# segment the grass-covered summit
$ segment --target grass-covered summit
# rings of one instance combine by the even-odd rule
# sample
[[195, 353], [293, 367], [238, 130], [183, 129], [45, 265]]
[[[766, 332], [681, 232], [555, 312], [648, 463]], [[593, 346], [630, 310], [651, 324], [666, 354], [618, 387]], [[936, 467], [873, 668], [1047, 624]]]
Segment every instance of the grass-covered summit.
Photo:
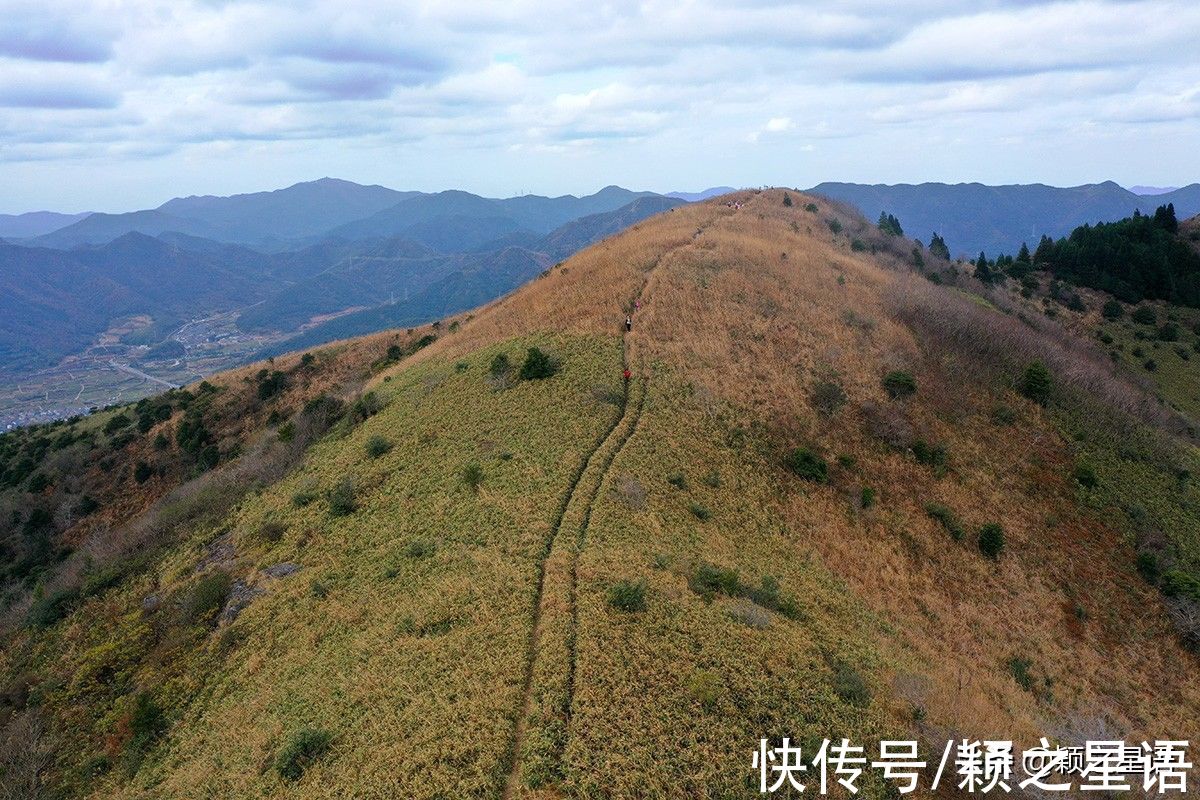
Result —
[[[755, 797], [749, 758], [761, 736], [805, 743], [846, 736], [871, 749], [880, 738], [1057, 738], [1193, 738], [1200, 702], [1186, 614], [1196, 609], [1200, 554], [1194, 519], [1200, 465], [1181, 413], [1164, 408], [1092, 341], [970, 290], [931, 283], [911, 265], [950, 268], [935, 255], [819, 198], [766, 190], [673, 209], [587, 249], [503, 300], [436, 326], [361, 340], [214, 380], [204, 409], [130, 414], [131, 438], [116, 449], [102, 427], [80, 459], [105, 460], [114, 490], [143, 485], [142, 501], [120, 510], [105, 496], [105, 525], [41, 527], [55, 554], [11, 582], [3, 668], [4, 779], [59, 797]], [[25, 478], [4, 494], [20, 525], [38, 499]], [[212, 465], [186, 450], [198, 416], [217, 450]], [[69, 480], [42, 454], [43, 493], [60, 492]], [[876, 773], [863, 780], [872, 797], [886, 791]], [[140, 461], [154, 472], [140, 485], [132, 474]]]

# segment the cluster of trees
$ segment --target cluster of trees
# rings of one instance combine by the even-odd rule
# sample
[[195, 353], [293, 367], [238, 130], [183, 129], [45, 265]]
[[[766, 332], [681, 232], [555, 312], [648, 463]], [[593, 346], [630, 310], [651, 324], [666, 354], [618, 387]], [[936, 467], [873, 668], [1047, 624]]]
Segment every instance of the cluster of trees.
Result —
[[894, 215], [886, 212], [881, 212], [877, 225], [883, 233], [892, 236], [903, 236], [904, 233], [899, 221]]
[[975, 276], [988, 283], [1005, 273], [1020, 280], [1035, 269], [1048, 271], [1060, 280], [1105, 291], [1128, 303], [1136, 303], [1145, 300], [1159, 300], [1200, 308], [1200, 253], [1178, 236], [1179, 227], [1173, 204], [1158, 208], [1152, 216], [1135, 211], [1133, 216], [1116, 222], [1080, 226], [1067, 237], [1057, 240], [1043, 236], [1033, 254], [1024, 243], [1017, 257], [1003, 255], [990, 263], [983, 252], [975, 263]]
[[950, 260], [951, 257], [949, 248], [944, 238], [939, 235], [938, 233], [934, 232], [929, 245], [929, 249], [930, 253], [945, 260]]

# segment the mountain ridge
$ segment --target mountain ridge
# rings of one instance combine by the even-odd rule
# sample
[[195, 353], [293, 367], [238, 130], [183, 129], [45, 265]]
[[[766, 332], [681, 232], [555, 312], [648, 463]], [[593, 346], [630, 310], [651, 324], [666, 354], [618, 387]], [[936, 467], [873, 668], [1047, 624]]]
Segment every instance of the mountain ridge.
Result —
[[980, 183], [862, 184], [826, 182], [809, 190], [853, 205], [871, 220], [885, 212], [897, 215], [907, 234], [927, 242], [934, 232], [946, 239], [953, 253], [975, 257], [981, 250], [993, 257], [1002, 252], [1015, 252], [1024, 241], [1033, 246], [1043, 234], [1057, 239], [1082, 224], [1113, 221], [1129, 216], [1135, 210], [1150, 214], [1160, 205], [1174, 203], [1181, 218], [1200, 214], [1200, 185], [1195, 183], [1161, 195], [1139, 196], [1112, 181], [1069, 187], [1055, 187], [1044, 184], [985, 185]]
[[[25, 527], [79, 544], [78, 552], [39, 555], [54, 565], [8, 614], [4, 701], [26, 739], [56, 755], [45, 776], [64, 798], [259, 796], [547, 797], [752, 796], [748, 755], [764, 736], [812, 744], [842, 736], [872, 752], [881, 740], [913, 740], [935, 755], [949, 738], [1063, 742], [1192, 735], [1200, 702], [1189, 653], [1171, 623], [1172, 599], [1137, 565], [1159, 535], [1179, 545], [1171, 569], [1196, 571], [1196, 486], [1179, 476], [1197, 457], [1155, 425], [1156, 401], [1088, 336], [964, 275], [951, 263], [925, 250], [923, 275], [912, 265], [910, 242], [821, 197], [771, 189], [670, 209], [583, 250], [506, 297], [428, 325], [286, 354], [144, 402], [3, 441], [4, 475], [34, 481], [23, 460], [48, 441], [64, 441], [63, 453], [35, 462], [44, 501], [62, 507], [95, 490], [105, 503], [85, 518], [36, 514], [25, 499], [8, 539], [29, 548]], [[1043, 395], [1020, 380], [1034, 360], [1051, 375]], [[887, 795], [877, 770], [862, 774], [863, 795]], [[1137, 508], [1119, 501], [1136, 474]]]
[[154, 208], [115, 214], [99, 213], [86, 215], [50, 230], [30, 234], [25, 244], [66, 249], [81, 245], [102, 244], [130, 231], [156, 235], [173, 232], [266, 249], [279, 250], [328, 236], [358, 238], [403, 235], [405, 227], [441, 216], [510, 218], [518, 226], [543, 234], [577, 217], [613, 210], [637, 198], [655, 194], [608, 186], [591, 195], [547, 197], [532, 195], [491, 200], [459, 189], [432, 193], [399, 191], [376, 185], [363, 185], [337, 178], [324, 178], [274, 190], [225, 196], [201, 195], [173, 198]]

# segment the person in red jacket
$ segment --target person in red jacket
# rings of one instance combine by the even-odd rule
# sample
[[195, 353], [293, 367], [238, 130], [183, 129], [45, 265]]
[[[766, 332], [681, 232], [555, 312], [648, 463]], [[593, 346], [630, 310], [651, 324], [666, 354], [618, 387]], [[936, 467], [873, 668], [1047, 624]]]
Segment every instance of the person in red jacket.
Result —
[[626, 368], [623, 373], [623, 378], [626, 383], [630, 382], [631, 377], [631, 373], [630, 369]]

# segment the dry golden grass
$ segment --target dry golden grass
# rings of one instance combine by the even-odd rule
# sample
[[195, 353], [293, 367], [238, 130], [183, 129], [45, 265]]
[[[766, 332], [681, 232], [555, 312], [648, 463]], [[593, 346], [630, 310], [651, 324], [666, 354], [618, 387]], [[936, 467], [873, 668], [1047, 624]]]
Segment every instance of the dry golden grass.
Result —
[[[750, 796], [750, 755], [760, 737], [876, 739], [914, 732], [932, 742], [951, 736], [1078, 739], [1101, 724], [1127, 738], [1197, 738], [1200, 686], [1189, 680], [1197, 659], [1178, 646], [1159, 596], [1136, 575], [1132, 545], [1074, 493], [1072, 451], [1045, 411], [1012, 394], [966, 346], [937, 346], [914, 310], [965, 302], [959, 293], [915, 283], [901, 265], [904, 248], [821, 199], [764, 191], [678, 208], [586, 250], [523, 289], [443, 328], [441, 339], [378, 376], [374, 387], [392, 403], [361, 426], [317, 444], [304, 466], [172, 552], [145, 582], [111, 592], [31, 646], [53, 679], [48, 705], [80, 763], [128, 716], [128, 695], [102, 708], [83, 697], [98, 661], [133, 671], [136, 685], [171, 699], [172, 730], [131, 781], [117, 772], [73, 791], [98, 797], [499, 797], [668, 797]], [[206, 544], [227, 529], [238, 546], [232, 572], [267, 591], [225, 632], [158, 644], [154, 660], [135, 656], [148, 634], [138, 602], [152, 588], [168, 593], [188, 585]], [[558, 350], [567, 368], [554, 379], [496, 393], [483, 377], [492, 356], [503, 349], [515, 359], [531, 342]], [[306, 724], [333, 732], [333, 749], [295, 784], [280, 782], [269, 766], [285, 735]], [[702, 597], [690, 584], [703, 562], [734, 569], [747, 587], [774, 577], [796, 614], [744, 597]], [[642, 298], [625, 351], [636, 378], [625, 411], [597, 398], [620, 381], [619, 335], [629, 302]], [[829, 462], [828, 484], [804, 483], [781, 468], [784, 451], [807, 446]], [[348, 518], [329, 518], [323, 493], [347, 474], [358, 485], [360, 509]], [[609, 603], [609, 590], [621, 581], [645, 582], [646, 609], [627, 613]], [[974, 542], [981, 524], [1002, 522], [1008, 545], [997, 562], [982, 558]], [[896, 368], [913, 373], [919, 390], [907, 400], [889, 400], [880, 379]], [[944, 475], [916, 461], [907, 447], [918, 437], [947, 449]], [[968, 531], [957, 543], [924, 510], [934, 500], [954, 509]], [[841, 386], [846, 402], [831, 413], [818, 412], [810, 395], [827, 381]], [[261, 570], [279, 560], [301, 563], [301, 573], [271, 582]], [[486, 476], [477, 496], [462, 485], [461, 469], [475, 460]], [[1023, 689], [1008, 666], [1014, 657], [1030, 660], [1034, 684]], [[387, 436], [395, 447], [375, 460], [363, 456], [369, 436]], [[281, 521], [288, 531], [274, 544], [255, 538], [264, 521]], [[1016, 423], [1001, 427], [990, 416], [998, 401], [1016, 409]], [[863, 679], [869, 702], [840, 682], [849, 671]], [[988, 332], [995, 312], [975, 305], [970, 318]], [[406, 556], [415, 541], [434, 544], [432, 557]], [[292, 497], [308, 490], [319, 499], [297, 508]], [[863, 508], [862, 488], [876, 490], [875, 504]], [[880, 252], [851, 250], [856, 237]]]
[[[792, 497], [786, 515], [800, 536], [866, 603], [900, 631], [892, 644], [897, 662], [913, 658], [932, 685], [924, 703], [931, 726], [977, 733], [1033, 734], [1051, 723], [1066, 730], [1077, 716], [1110, 714], [1116, 728], [1142, 735], [1195, 732], [1200, 692], [1187, 678], [1191, 657], [1174, 640], [1160, 599], [1133, 572], [1133, 549], [1101, 519], [1078, 510], [1067, 477], [1072, 466], [1068, 446], [1032, 405], [975, 384], [959, 364], [943, 363], [891, 314], [891, 294], [911, 290], [907, 276], [882, 270], [866, 254], [856, 255], [797, 206], [784, 208], [776, 191], [755, 196], [736, 216], [716, 223], [686, 258], [663, 270], [641, 326], [648, 357], [664, 360], [693, 384], [699, 397], [716, 397], [772, 428], [779, 443], [813, 444], [829, 457], [844, 453], [857, 459], [854, 470], [835, 471], [835, 490]], [[951, 455], [952, 475], [937, 481], [928, 469], [863, 435], [860, 414], [865, 405], [887, 403], [879, 378], [896, 367], [914, 372], [921, 389], [905, 410], [917, 433], [932, 442], [946, 442]], [[1008, 552], [995, 567], [967, 546], [954, 544], [924, 513], [923, 505], [936, 498], [958, 510], [972, 532], [985, 521], [1001, 521], [1009, 537]], [[1015, 683], [1004, 665], [1014, 654], [1033, 658], [1035, 672], [1052, 680], [1054, 701], [1039, 703]], [[816, 380], [835, 375], [850, 399], [844, 411], [830, 421], [814, 413], [806, 399]], [[1022, 421], [1013, 428], [995, 428], [988, 415], [997, 398], [1021, 408]], [[870, 513], [851, 513], [848, 496], [862, 484], [877, 488], [882, 499]], [[790, 228], [799, 219], [802, 235]]]
[[[958, 298], [849, 251], [846, 236], [832, 236], [822, 219], [841, 213], [822, 204], [819, 217], [783, 207], [776, 192], [754, 196], [737, 214], [685, 209], [704, 233], [672, 251], [653, 276], [631, 343], [643, 363], [661, 362], [688, 381], [701, 404], [728, 426], [765, 424], [776, 442], [813, 445], [831, 460], [840, 453], [855, 458], [854, 469], [834, 469], [833, 488], [786, 498], [782, 516], [795, 532], [795, 556], [809, 548], [895, 631], [877, 642], [904, 692], [897, 713], [921, 706], [924, 733], [1008, 736], [1026, 742], [1046, 733], [1077, 739], [1099, 719], [1128, 737], [1194, 734], [1200, 693], [1187, 676], [1194, 658], [1177, 644], [1160, 597], [1133, 572], [1134, 551], [1121, 534], [1077, 505], [1068, 476], [1073, 465], [1069, 446], [1035, 406], [976, 380], [990, 369], [942, 360], [893, 311], [904, 292], [941, 293], [948, 304]], [[863, 411], [888, 404], [879, 379], [896, 367], [914, 371], [922, 388], [903, 411], [916, 436], [947, 445], [952, 473], [945, 479], [864, 434]], [[1132, 385], [1103, 386], [1109, 370], [1075, 362], [1064, 379], [1091, 391], [1103, 387], [1116, 404], [1137, 412], [1145, 407]], [[807, 398], [817, 381], [836, 378], [850, 400], [832, 421], [815, 414]], [[1005, 524], [1008, 552], [994, 566], [974, 549], [974, 532], [991, 520]], [[923, 510], [933, 500], [952, 506], [967, 524], [967, 541], [955, 544]], [[537, 284], [508, 302], [537, 306], [556, 319], [552, 295]], [[1007, 664], [1015, 657], [1031, 659], [1037, 685], [1031, 693], [1017, 684]], [[997, 400], [1015, 405], [1022, 417], [1015, 427], [996, 427], [989, 416]], [[863, 484], [878, 490], [880, 499], [870, 511], [855, 510], [853, 496]], [[597, 649], [597, 653], [626, 653], [624, 641]], [[570, 780], [588, 781], [589, 769], [576, 767]], [[615, 276], [611, 265], [598, 260], [595, 272]], [[618, 712], [605, 718], [640, 720], [643, 716]], [[632, 733], [611, 739], [628, 749]], [[598, 704], [611, 703], [608, 682]], [[642, 546], [657, 539], [647, 527]], [[613, 664], [597, 671], [608, 681]], [[1038, 343], [1042, 353], [1062, 344]], [[578, 279], [594, 286], [591, 270]], [[585, 259], [567, 264], [581, 273]], [[650, 239], [648, 230], [628, 235]]]

